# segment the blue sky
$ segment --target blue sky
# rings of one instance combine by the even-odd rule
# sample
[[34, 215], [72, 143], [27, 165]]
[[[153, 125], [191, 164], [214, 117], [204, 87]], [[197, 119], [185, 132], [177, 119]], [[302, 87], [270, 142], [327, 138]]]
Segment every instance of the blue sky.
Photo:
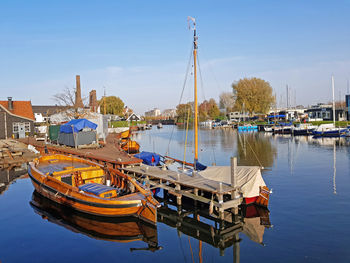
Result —
[[[307, 104], [331, 101], [331, 74], [335, 75], [336, 99], [347, 92], [347, 81], [350, 77], [350, 1], [232, 1], [46, 1], [30, 1], [2, 0], [0, 4], [0, 83], [1, 99], [11, 96], [16, 100], [32, 100], [33, 105], [54, 104], [52, 96], [67, 87], [75, 87], [75, 74], [80, 74], [83, 92], [86, 96], [91, 89], [96, 89], [98, 97], [102, 96], [104, 86], [108, 95], [116, 95], [123, 99], [126, 104], [140, 113], [155, 107], [163, 109], [175, 107], [179, 100], [191, 46], [192, 34], [187, 27], [187, 16], [196, 17], [199, 40], [199, 57], [203, 80], [200, 99], [218, 98], [221, 92], [230, 91], [232, 82], [244, 77], [259, 77], [269, 81], [276, 93], [280, 105], [286, 105], [286, 85], [291, 86], [291, 104]], [[187, 85], [184, 100], [192, 100], [191, 86]]]

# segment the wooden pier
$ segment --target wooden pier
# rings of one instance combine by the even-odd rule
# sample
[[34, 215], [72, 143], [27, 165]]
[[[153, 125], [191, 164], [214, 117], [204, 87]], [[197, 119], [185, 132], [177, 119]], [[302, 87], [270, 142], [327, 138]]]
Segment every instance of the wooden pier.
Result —
[[28, 149], [26, 145], [15, 140], [9, 139], [5, 140], [0, 140], [0, 169], [7, 168], [11, 169], [12, 167], [16, 167], [21, 165], [22, 164], [30, 161], [37, 157], [37, 154], [29, 150]]
[[[142, 165], [124, 166], [120, 169], [140, 182], [142, 182], [151, 189], [157, 188], [161, 188], [167, 193], [176, 197], [178, 206], [182, 204], [182, 197], [190, 198], [196, 202], [200, 202], [209, 205], [209, 209], [213, 215], [214, 209], [218, 214], [220, 219], [224, 219], [225, 215], [224, 212], [228, 210], [237, 215], [239, 206], [243, 200], [239, 187], [235, 186], [237, 180], [232, 180], [233, 184], [229, 184], [207, 179], [196, 173], [188, 175], [184, 173], [141, 164]], [[233, 170], [237, 171], [237, 166]], [[250, 172], [249, 167], [247, 171]]]

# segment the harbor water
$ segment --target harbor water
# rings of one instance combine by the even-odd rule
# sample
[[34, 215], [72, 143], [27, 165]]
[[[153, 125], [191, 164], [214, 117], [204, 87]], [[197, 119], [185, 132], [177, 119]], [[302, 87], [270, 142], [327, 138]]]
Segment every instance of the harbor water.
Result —
[[[309, 137], [293, 137], [289, 135], [276, 135], [260, 132], [239, 133], [231, 129], [216, 129], [214, 130], [201, 130], [199, 138], [200, 146], [199, 161], [207, 165], [230, 165], [230, 156], [237, 156], [239, 165], [258, 165], [264, 167], [263, 176], [267, 186], [274, 192], [270, 195], [269, 212], [269, 226], [256, 228], [256, 234], [246, 229], [237, 233], [239, 238], [234, 245], [223, 246], [186, 229], [190, 228], [186, 219], [175, 224], [171, 224], [165, 220], [158, 222], [157, 227], [152, 229], [128, 218], [121, 222], [100, 222], [94, 218], [84, 218], [72, 211], [53, 207], [33, 194], [33, 187], [25, 172], [0, 171], [0, 262], [180, 262], [346, 262], [350, 262], [350, 252], [347, 246], [350, 241], [350, 138], [332, 139], [334, 138], [316, 139]], [[152, 151], [179, 159], [185, 159], [190, 163], [193, 159], [193, 133], [188, 131], [188, 143], [185, 142], [186, 131], [180, 127], [164, 125], [160, 130], [155, 127], [151, 130], [139, 131], [133, 138], [141, 144], [141, 150]], [[113, 232], [105, 231], [112, 224], [118, 225], [118, 229]], [[203, 219], [203, 224], [210, 224], [209, 220]]]

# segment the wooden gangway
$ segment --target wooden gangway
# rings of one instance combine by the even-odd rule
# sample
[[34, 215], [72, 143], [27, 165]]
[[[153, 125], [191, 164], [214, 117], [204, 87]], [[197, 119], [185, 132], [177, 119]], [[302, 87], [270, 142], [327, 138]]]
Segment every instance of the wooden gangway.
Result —
[[[208, 179], [203, 177], [196, 172], [195, 173], [187, 174], [180, 171], [179, 172], [141, 164], [136, 166], [125, 166], [119, 169], [128, 174], [140, 182], [142, 182], [152, 189], [155, 188], [161, 188], [168, 192], [168, 193], [177, 197], [177, 204], [181, 205], [182, 197], [186, 197], [209, 205], [209, 209], [215, 209], [219, 214], [222, 220], [224, 217], [224, 211], [229, 209], [236, 214], [238, 211], [238, 206], [242, 203], [243, 199], [240, 194], [240, 188], [237, 186], [235, 187], [229, 184]], [[255, 167], [239, 167], [238, 172], [250, 173]]]

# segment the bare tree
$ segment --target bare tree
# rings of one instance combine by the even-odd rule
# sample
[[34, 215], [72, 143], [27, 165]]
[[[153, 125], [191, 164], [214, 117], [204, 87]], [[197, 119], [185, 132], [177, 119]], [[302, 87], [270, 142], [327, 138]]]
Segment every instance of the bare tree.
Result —
[[228, 113], [228, 111], [232, 111], [233, 108], [235, 103], [235, 98], [233, 93], [231, 92], [222, 92], [219, 97], [219, 105], [221, 109], [225, 109]]
[[[52, 99], [59, 105], [61, 106], [74, 107], [75, 105], [75, 95], [76, 89], [74, 88], [70, 88], [66, 86], [62, 92], [57, 94], [53, 95]], [[85, 95], [82, 99], [84, 105], [86, 105], [87, 98]]]
[[66, 106], [73, 107], [75, 103], [75, 89], [73, 88], [69, 88], [66, 86], [62, 92], [56, 94], [52, 96], [53, 100], [57, 102], [58, 105], [62, 106]]

